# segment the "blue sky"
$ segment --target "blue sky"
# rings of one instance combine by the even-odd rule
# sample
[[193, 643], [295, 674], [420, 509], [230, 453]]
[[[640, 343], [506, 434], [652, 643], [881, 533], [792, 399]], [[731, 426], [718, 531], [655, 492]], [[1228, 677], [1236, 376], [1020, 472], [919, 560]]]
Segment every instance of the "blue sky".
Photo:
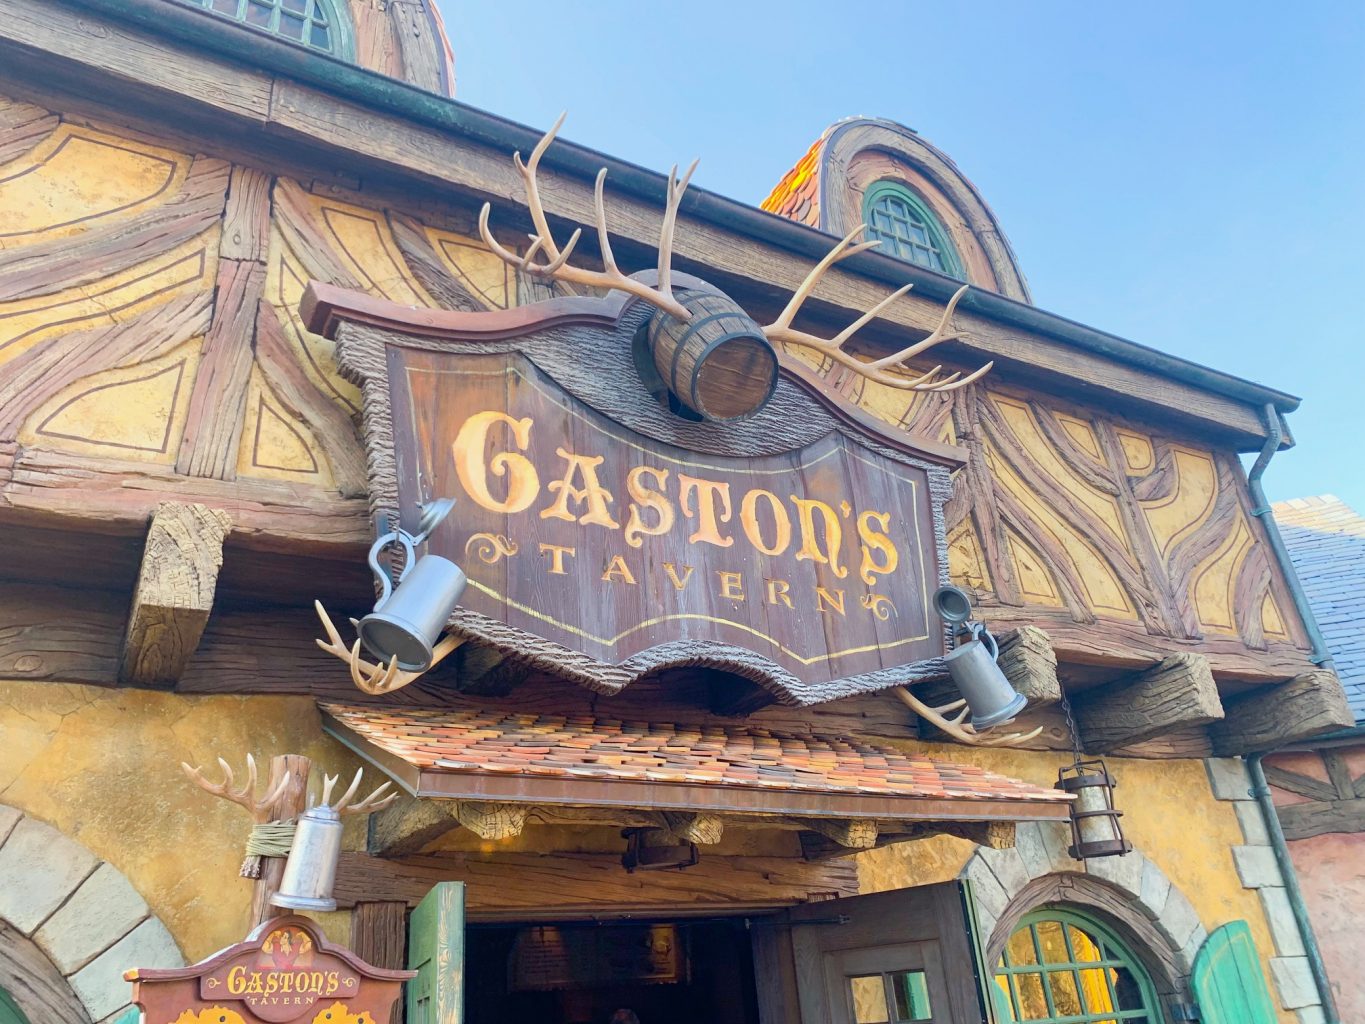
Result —
[[983, 192], [1010, 237], [1039, 307], [1300, 396], [1305, 403], [1289, 420], [1299, 446], [1278, 456], [1265, 478], [1272, 500], [1332, 492], [1365, 511], [1365, 5], [1349, 0], [1112, 4], [1046, 2], [844, 3], [691, 0], [684, 4], [615, 0], [501, 3], [440, 0], [456, 55], [458, 99], [540, 128], [568, 109], [565, 137], [657, 170], [701, 156], [698, 185], [755, 205], [830, 121], [859, 113], [905, 122], [950, 155]]

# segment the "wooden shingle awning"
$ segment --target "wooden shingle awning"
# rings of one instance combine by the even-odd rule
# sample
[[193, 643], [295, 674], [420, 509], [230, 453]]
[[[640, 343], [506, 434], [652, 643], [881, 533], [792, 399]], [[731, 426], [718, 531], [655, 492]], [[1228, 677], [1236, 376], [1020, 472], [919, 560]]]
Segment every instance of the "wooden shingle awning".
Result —
[[324, 729], [381, 769], [414, 796], [440, 799], [687, 811], [815, 819], [871, 819], [884, 822], [1064, 820], [1070, 797], [1057, 791], [999, 775], [979, 767], [912, 754], [872, 740], [716, 724], [697, 725], [617, 720], [593, 716], [474, 710], [383, 709], [370, 706], [322, 704]]

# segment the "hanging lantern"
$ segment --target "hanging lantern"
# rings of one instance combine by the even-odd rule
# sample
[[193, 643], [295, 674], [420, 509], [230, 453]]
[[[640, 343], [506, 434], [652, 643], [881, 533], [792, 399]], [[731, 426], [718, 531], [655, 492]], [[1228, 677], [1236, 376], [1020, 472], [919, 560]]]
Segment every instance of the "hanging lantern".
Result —
[[1124, 838], [1118, 820], [1122, 813], [1114, 808], [1113, 791], [1116, 784], [1102, 760], [1083, 761], [1078, 756], [1073, 764], [1060, 770], [1055, 788], [1076, 796], [1070, 807], [1070, 820], [1073, 842], [1068, 852], [1074, 858], [1079, 860], [1127, 854], [1132, 848], [1131, 843]]

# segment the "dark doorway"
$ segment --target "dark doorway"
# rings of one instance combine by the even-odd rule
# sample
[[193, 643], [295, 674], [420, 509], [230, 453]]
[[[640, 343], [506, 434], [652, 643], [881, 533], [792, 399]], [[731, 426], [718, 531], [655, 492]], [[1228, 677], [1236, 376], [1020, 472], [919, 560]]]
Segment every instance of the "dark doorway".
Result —
[[642, 1024], [758, 1024], [751, 943], [745, 920], [732, 918], [711, 920], [495, 925], [470, 925], [467, 932], [466, 973], [466, 1019], [484, 1024], [608, 1024], [616, 1009], [631, 1009]]

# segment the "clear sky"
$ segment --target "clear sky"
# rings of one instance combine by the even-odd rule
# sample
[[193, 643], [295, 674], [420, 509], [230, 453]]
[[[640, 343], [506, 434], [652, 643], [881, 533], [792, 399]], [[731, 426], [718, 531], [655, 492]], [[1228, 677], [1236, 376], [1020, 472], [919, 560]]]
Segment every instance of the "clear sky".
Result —
[[908, 124], [952, 157], [994, 207], [1042, 308], [1302, 397], [1303, 407], [1288, 419], [1299, 446], [1276, 457], [1265, 479], [1272, 500], [1333, 492], [1365, 513], [1365, 4], [1357, 0], [1100, 3], [982, 0], [934, 3], [701, 0], [670, 4], [639, 0], [587, 0], [580, 2], [440, 0], [456, 55], [458, 99], [538, 128], [569, 110], [564, 137], [659, 171], [699, 155], [698, 185], [756, 205], [829, 123], [850, 115], [882, 116]]

